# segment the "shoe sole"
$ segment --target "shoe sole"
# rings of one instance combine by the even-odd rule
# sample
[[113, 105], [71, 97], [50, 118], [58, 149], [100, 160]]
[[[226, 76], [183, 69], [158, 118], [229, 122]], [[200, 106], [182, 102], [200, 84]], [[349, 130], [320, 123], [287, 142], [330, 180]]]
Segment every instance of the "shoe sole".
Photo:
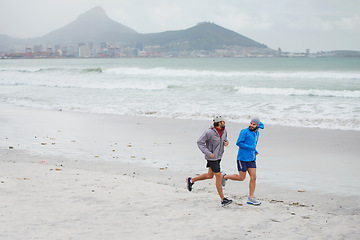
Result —
[[246, 203], [252, 205], [257, 206], [261, 204], [262, 203], [258, 203], [248, 202]]

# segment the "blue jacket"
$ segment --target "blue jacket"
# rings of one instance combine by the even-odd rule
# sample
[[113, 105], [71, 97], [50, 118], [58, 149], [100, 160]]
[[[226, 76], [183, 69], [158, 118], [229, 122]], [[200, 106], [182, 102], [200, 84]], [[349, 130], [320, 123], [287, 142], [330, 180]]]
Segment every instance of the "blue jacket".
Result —
[[258, 153], [256, 150], [256, 146], [258, 141], [259, 135], [259, 128], [263, 129], [264, 127], [263, 123], [260, 122], [260, 124], [256, 132], [251, 131], [249, 128], [243, 129], [240, 133], [237, 141], [236, 144], [239, 148], [237, 158], [237, 160], [249, 162], [252, 161], [256, 161], [256, 153]]
[[[224, 141], [228, 143], [227, 136], [227, 132], [225, 128], [224, 127], [223, 132], [221, 138], [219, 134], [217, 131], [214, 126], [212, 126], [204, 132], [197, 142], [197, 144], [200, 150], [204, 153], [205, 157], [206, 160], [213, 161], [220, 160], [222, 157], [224, 150]], [[210, 157], [211, 153], [213, 153], [215, 157], [211, 158]]]

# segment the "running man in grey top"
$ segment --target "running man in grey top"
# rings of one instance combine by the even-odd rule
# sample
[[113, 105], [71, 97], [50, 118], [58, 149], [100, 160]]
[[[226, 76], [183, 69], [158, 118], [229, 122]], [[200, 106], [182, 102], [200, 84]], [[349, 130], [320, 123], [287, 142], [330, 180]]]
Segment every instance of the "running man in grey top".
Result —
[[190, 192], [192, 189], [192, 185], [197, 181], [212, 179], [215, 175], [216, 179], [216, 187], [221, 200], [222, 207], [231, 203], [233, 201], [224, 197], [222, 185], [221, 186], [222, 176], [220, 166], [221, 159], [224, 152], [224, 147], [228, 146], [227, 133], [225, 126], [225, 120], [220, 116], [216, 116], [213, 121], [213, 126], [212, 126], [204, 132], [197, 142], [198, 147], [204, 154], [207, 161], [208, 172], [194, 178], [188, 177], [186, 181], [187, 181], [187, 187]]

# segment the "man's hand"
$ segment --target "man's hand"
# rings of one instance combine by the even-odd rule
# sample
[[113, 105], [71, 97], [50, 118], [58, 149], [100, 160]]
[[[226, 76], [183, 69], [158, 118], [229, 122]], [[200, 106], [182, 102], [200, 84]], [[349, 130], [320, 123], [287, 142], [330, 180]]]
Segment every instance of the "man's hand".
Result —
[[227, 147], [228, 146], [228, 142], [224, 141], [224, 146]]
[[213, 158], [214, 156], [214, 154], [212, 152], [210, 155], [210, 158]]

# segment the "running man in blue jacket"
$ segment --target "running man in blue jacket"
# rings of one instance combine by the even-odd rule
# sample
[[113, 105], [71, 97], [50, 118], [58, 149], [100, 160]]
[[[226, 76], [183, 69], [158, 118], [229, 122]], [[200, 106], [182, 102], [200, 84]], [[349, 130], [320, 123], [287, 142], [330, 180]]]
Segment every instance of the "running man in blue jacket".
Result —
[[259, 128], [263, 129], [264, 125], [260, 122], [261, 121], [257, 118], [252, 119], [248, 128], [242, 130], [240, 133], [236, 144], [239, 148], [237, 158], [237, 165], [239, 173], [237, 174], [228, 175], [223, 173], [222, 176], [222, 186], [225, 186], [226, 180], [229, 179], [237, 181], [243, 181], [246, 177], [246, 173], [247, 171], [250, 177], [249, 190], [249, 195], [247, 203], [255, 205], [259, 205], [262, 203], [255, 199], [254, 195], [256, 183], [256, 156], [259, 154], [256, 148], [259, 136]]

